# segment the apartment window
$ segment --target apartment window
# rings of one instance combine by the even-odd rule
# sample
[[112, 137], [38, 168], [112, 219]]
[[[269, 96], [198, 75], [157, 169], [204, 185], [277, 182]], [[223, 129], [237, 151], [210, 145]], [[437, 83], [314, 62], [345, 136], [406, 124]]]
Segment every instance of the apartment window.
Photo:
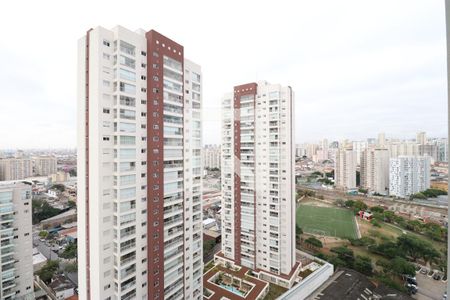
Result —
[[141, 104], [145, 105], [146, 103], [147, 105], [147, 101], [145, 100], [141, 100]]
[[122, 41], [120, 41], [120, 51], [132, 56], [136, 55], [135, 54], [135, 46], [132, 45], [126, 42]]
[[145, 51], [141, 51], [141, 55], [144, 56], [146, 56], [146, 52]]
[[157, 82], [158, 80], [159, 82], [159, 77], [157, 76], [153, 76], [153, 80]]
[[103, 141], [108, 141], [111, 139], [108, 137], [103, 137]]
[[103, 113], [108, 114], [110, 113], [110, 109], [104, 108], [103, 109]]
[[157, 64], [153, 64], [153, 69], [159, 69], [159, 65]]
[[103, 59], [108, 60], [110, 59], [110, 55], [105, 53], [103, 53]]
[[120, 68], [119, 71], [119, 75], [120, 79], [128, 80], [131, 81], [135, 82], [136, 80], [136, 76], [135, 72], [130, 71]]
[[136, 92], [136, 86], [134, 85], [122, 82], [120, 82], [120, 91], [123, 92], [131, 94], [135, 94]]
[[103, 45], [108, 46], [106, 47], [110, 47], [110, 42], [106, 40], [103, 40]]
[[159, 54], [155, 51], [153, 51], [152, 55], [153, 53], [153, 57], [159, 57]]
[[146, 76], [142, 75], [141, 78], [142, 80], [146, 80]]
[[146, 64], [144, 63], [142, 63], [141, 66], [142, 68], [146, 68]]
[[135, 68], [135, 60], [131, 58], [121, 55], [120, 55], [119, 59], [119, 63], [124, 66], [126, 66], [133, 69]]

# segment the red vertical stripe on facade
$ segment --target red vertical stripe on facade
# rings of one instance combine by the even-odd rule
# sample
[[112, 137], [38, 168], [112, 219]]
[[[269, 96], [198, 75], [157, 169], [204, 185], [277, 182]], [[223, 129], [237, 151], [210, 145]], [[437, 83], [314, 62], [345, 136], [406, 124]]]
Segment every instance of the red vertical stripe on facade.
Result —
[[85, 208], [86, 228], [85, 226], [86, 234], [86, 287], [87, 299], [91, 299], [90, 284], [90, 236], [89, 227], [90, 223], [89, 216], [90, 216], [89, 211], [90, 210], [89, 203], [89, 71], [90, 65], [89, 60], [90, 54], [89, 56], [90, 35], [92, 28], [87, 31], [86, 38], [85, 66], [85, 120], [85, 162], [86, 174], [85, 181], [86, 187], [85, 194]]
[[[238, 168], [240, 170], [241, 149], [240, 126], [240, 97], [246, 95], [252, 95], [256, 96], [257, 90], [257, 83], [250, 83], [248, 84], [240, 85], [234, 87], [234, 105], [233, 103], [234, 111], [234, 155], [235, 159], [234, 182], [234, 208], [235, 206], [234, 215], [234, 233], [235, 253], [234, 262], [241, 266], [241, 188], [240, 184], [241, 182], [240, 171], [237, 172]], [[254, 217], [255, 227], [254, 238], [255, 250], [255, 269], [256, 267], [256, 197], [255, 199], [254, 211], [255, 219]]]
[[[184, 60], [183, 47], [157, 32], [153, 30], [146, 33], [147, 45], [147, 231], [148, 299], [164, 299], [164, 125], [163, 110], [164, 90], [163, 67], [163, 57], [166, 56], [181, 62], [184, 71]], [[184, 104], [183, 97], [180, 98]]]

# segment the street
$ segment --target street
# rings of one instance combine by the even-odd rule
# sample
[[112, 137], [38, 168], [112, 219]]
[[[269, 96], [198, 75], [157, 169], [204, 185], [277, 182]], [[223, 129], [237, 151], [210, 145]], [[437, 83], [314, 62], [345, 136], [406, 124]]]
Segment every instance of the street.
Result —
[[44, 242], [40, 241], [39, 237], [37, 232], [33, 232], [33, 246], [37, 248], [39, 252], [43, 254], [47, 259], [52, 260], [60, 260], [60, 264], [59, 269], [64, 272], [65, 276], [73, 283], [77, 286], [78, 286], [78, 277], [77, 273], [69, 273], [64, 271], [64, 267], [67, 265], [59, 258], [58, 253], [54, 251]]

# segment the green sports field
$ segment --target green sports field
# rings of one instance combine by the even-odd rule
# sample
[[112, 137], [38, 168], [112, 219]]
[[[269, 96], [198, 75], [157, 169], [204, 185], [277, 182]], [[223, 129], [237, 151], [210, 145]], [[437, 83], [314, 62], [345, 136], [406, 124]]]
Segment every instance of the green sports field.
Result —
[[306, 205], [300, 205], [296, 214], [296, 224], [301, 227], [304, 232], [314, 234], [337, 237], [344, 238], [357, 238], [356, 222], [353, 214], [351, 211], [343, 209], [327, 207], [322, 207]]

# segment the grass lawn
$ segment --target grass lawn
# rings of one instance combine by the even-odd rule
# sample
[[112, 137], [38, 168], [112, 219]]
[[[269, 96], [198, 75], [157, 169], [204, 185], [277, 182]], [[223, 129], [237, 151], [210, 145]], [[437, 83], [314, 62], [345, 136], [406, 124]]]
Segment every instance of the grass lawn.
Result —
[[278, 298], [280, 296], [287, 291], [287, 289], [277, 285], [270, 283], [269, 284], [269, 291], [267, 295], [265, 296], [263, 300], [274, 300]]
[[301, 227], [303, 231], [307, 233], [323, 235], [344, 238], [357, 238], [357, 235], [355, 219], [352, 211], [338, 208], [313, 206], [305, 205], [300, 205], [297, 210], [296, 217], [296, 224]]

